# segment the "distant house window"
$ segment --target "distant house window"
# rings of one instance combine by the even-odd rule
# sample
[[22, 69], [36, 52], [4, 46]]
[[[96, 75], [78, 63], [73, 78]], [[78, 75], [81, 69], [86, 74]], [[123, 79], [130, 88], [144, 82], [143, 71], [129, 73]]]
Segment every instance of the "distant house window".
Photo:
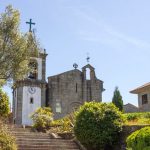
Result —
[[61, 103], [60, 102], [56, 102], [56, 113], [61, 113]]
[[34, 102], [33, 98], [30, 98], [30, 104], [33, 104]]
[[142, 105], [145, 104], [149, 103], [148, 102], [148, 98], [147, 94], [143, 94], [145, 95], [142, 95]]

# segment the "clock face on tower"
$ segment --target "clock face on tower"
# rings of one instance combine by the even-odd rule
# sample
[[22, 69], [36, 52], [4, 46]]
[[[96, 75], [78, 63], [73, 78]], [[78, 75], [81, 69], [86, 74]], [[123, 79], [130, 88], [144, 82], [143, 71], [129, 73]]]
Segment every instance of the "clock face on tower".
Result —
[[34, 94], [36, 92], [36, 88], [34, 87], [30, 87], [29, 86], [28, 91], [30, 94]]

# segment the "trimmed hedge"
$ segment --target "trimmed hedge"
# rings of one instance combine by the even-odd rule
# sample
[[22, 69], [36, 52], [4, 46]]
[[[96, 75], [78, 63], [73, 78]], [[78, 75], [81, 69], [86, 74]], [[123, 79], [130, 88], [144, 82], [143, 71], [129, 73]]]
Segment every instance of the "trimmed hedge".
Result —
[[123, 120], [122, 114], [119, 110], [114, 104], [110, 103], [108, 103], [88, 102], [90, 103], [85, 103], [84, 105], [80, 107], [79, 111], [77, 112], [75, 125], [74, 130], [75, 135], [80, 142], [89, 150], [102, 150], [109, 145], [109, 146], [114, 144], [118, 139], [118, 133], [122, 130]]
[[150, 125], [149, 127], [145, 127], [132, 133], [133, 134], [129, 135], [126, 141], [127, 143], [128, 150], [150, 150]]

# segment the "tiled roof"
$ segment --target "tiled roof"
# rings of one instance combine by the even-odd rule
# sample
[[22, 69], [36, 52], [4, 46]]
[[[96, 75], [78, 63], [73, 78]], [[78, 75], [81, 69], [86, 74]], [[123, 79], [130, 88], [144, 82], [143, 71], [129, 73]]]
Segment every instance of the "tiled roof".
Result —
[[150, 87], [150, 82], [147, 83], [131, 91], [130, 92], [130, 93], [137, 94], [144, 91], [146, 89], [144, 88]]

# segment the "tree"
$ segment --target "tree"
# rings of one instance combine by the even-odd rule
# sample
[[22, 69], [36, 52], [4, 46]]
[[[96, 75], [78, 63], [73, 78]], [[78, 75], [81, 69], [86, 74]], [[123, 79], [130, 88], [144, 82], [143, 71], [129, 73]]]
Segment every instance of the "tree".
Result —
[[31, 32], [25, 34], [21, 33], [19, 29], [20, 19], [20, 15], [18, 10], [13, 9], [11, 5], [7, 6], [4, 13], [0, 14], [0, 85], [1, 85], [5, 82], [15, 80], [23, 79], [29, 70], [30, 69], [28, 65], [29, 63], [30, 57], [37, 54], [38, 45], [34, 36]]
[[3, 89], [0, 89], [0, 115], [1, 117], [5, 117], [8, 116], [8, 115], [10, 111], [9, 103], [9, 99], [6, 93], [1, 90]]
[[113, 102], [115, 106], [116, 104], [116, 107], [118, 107], [120, 111], [123, 111], [123, 102], [122, 97], [118, 88], [119, 87], [116, 87], [114, 93], [112, 100], [112, 104]]

